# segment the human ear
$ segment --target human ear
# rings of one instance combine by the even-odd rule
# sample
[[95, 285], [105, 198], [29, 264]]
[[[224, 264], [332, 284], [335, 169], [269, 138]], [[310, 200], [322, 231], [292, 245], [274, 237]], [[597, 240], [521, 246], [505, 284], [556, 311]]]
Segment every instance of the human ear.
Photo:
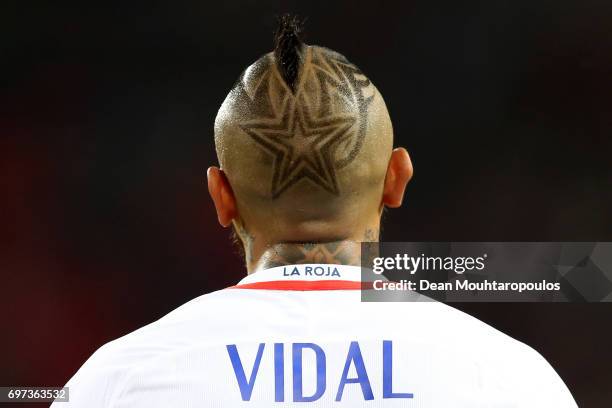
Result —
[[237, 216], [238, 215], [235, 197], [225, 173], [217, 167], [212, 166], [207, 169], [207, 176], [208, 190], [215, 207], [217, 214], [219, 223], [224, 227], [228, 227]]
[[413, 167], [408, 152], [403, 148], [395, 148], [392, 152], [385, 179], [383, 193], [383, 204], [388, 207], [393, 208], [400, 207], [402, 203], [406, 186], [412, 177], [413, 173]]

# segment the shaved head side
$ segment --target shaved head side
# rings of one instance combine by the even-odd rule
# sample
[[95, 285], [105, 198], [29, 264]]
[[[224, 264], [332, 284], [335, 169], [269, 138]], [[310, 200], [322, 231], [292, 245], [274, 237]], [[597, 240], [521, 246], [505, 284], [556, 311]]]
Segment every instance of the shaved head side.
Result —
[[[337, 238], [347, 234], [361, 218], [380, 215], [383, 186], [392, 146], [392, 127], [383, 99], [369, 79], [342, 55], [322, 47], [305, 45], [295, 38], [283, 39], [286, 35], [296, 35], [295, 30], [283, 33], [281, 28], [276, 51], [265, 55], [245, 70], [221, 106], [215, 121], [215, 143], [220, 164], [226, 175], [235, 197], [241, 226], [249, 230], [251, 226], [268, 231], [281, 240]], [[279, 51], [279, 45], [291, 48]]]

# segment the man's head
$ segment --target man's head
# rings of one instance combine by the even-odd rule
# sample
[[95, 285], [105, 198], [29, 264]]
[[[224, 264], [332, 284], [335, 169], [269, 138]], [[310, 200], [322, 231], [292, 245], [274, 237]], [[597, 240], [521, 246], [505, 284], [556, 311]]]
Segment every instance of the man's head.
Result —
[[245, 70], [221, 106], [215, 121], [215, 142], [221, 170], [214, 167], [209, 168], [209, 189], [217, 210], [220, 223], [226, 227], [234, 223], [244, 243], [250, 235], [257, 237], [261, 247], [284, 242], [313, 242], [347, 240], [363, 240], [363, 232], [369, 228], [377, 231], [383, 206], [396, 207], [401, 204], [404, 188], [413, 173], [410, 160], [404, 148], [392, 151], [393, 134], [391, 122], [382, 96], [365, 75], [342, 55], [325, 48], [303, 44], [299, 38], [299, 26], [296, 18], [282, 17], [277, 33], [274, 52], [265, 55]]

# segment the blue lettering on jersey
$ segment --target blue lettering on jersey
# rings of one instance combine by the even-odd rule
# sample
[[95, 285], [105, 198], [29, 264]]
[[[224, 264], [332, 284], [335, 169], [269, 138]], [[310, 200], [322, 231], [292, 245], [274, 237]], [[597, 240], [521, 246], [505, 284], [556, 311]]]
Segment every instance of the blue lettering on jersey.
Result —
[[[326, 388], [326, 364], [325, 353], [321, 347], [313, 343], [294, 343], [292, 348], [293, 356], [293, 402], [310, 402], [318, 400], [323, 394]], [[315, 392], [312, 396], [307, 397], [303, 395], [302, 372], [302, 352], [304, 348], [309, 348], [315, 352], [316, 356], [316, 368], [317, 384]]]
[[393, 375], [393, 366], [392, 362], [393, 354], [393, 346], [392, 341], [385, 340], [387, 341], [383, 341], [383, 399], [390, 398], [413, 398], [413, 393], [394, 393], [392, 389]]
[[286, 266], [283, 269], [283, 276], [300, 276], [300, 272], [297, 266], [295, 266], [289, 271]]
[[[311, 402], [319, 399], [325, 394], [327, 381], [326, 372], [326, 355], [322, 347], [314, 343], [292, 343], [291, 348], [292, 355], [293, 397], [293, 402]], [[365, 400], [373, 400], [374, 396], [359, 343], [355, 341], [351, 341], [335, 399], [341, 402], [346, 384], [359, 384]], [[243, 401], [250, 401], [266, 343], [260, 343], [248, 382], [244, 368], [235, 343], [226, 346], [237, 381]], [[393, 392], [393, 346], [392, 341], [386, 340], [382, 342], [382, 395], [383, 399], [395, 398], [409, 399], [414, 397], [414, 393]], [[284, 343], [274, 343], [273, 357], [274, 361], [274, 393], [276, 402], [285, 402], [285, 396]], [[309, 349], [315, 352], [316, 382], [316, 388], [313, 394], [309, 396], [304, 396], [303, 389], [303, 349]], [[355, 368], [357, 377], [349, 378], [348, 374], [352, 364]]]
[[309, 276], [326, 277], [330, 276], [335, 277], [342, 277], [337, 267], [332, 265], [324, 266], [312, 266], [294, 265], [296, 266], [283, 267], [283, 276]]
[[259, 368], [265, 345], [265, 343], [260, 343], [249, 381], [246, 380], [246, 375], [235, 344], [229, 345], [226, 346], [238, 383], [241, 395], [243, 401], [249, 401], [252, 393], [255, 381]]
[[274, 343], [274, 359], [275, 381], [275, 402], [284, 402], [284, 343]]
[[[341, 401], [344, 387], [347, 383], [359, 383], [365, 400], [371, 400], [374, 398], [369, 380], [359, 345], [358, 341], [353, 341], [350, 345], [346, 361], [336, 397], [336, 401]], [[354, 364], [357, 372], [357, 378], [348, 378], [348, 372], [352, 362]]]

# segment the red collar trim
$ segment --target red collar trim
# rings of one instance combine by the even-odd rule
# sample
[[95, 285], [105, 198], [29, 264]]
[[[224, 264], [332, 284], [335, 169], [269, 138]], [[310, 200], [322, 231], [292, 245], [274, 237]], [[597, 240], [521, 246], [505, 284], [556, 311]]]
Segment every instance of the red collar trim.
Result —
[[264, 281], [241, 284], [229, 287], [228, 289], [248, 289], [298, 291], [312, 291], [335, 290], [357, 290], [371, 288], [373, 283], [369, 282], [364, 282], [341, 280], [324, 280], [318, 281], [296, 280], [279, 280], [275, 281]]

